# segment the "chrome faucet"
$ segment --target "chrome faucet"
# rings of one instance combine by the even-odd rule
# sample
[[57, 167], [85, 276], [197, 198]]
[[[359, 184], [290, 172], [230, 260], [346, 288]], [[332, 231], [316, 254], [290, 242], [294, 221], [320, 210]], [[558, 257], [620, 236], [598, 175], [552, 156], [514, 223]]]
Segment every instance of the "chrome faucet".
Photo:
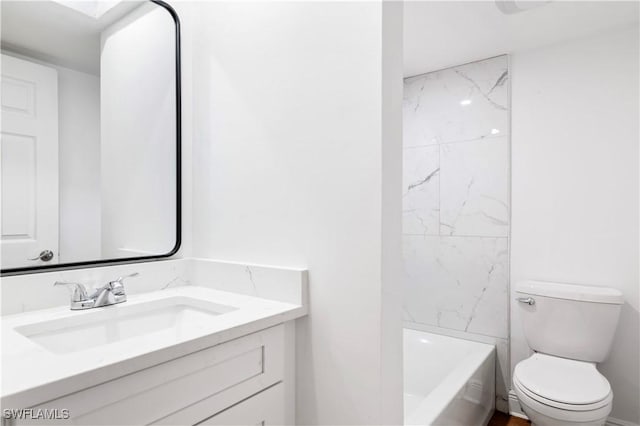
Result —
[[54, 283], [54, 286], [64, 285], [72, 288], [71, 301], [70, 306], [71, 310], [81, 310], [107, 306], [127, 301], [123, 282], [125, 278], [134, 277], [140, 274], [136, 272], [129, 275], [123, 276], [109, 282], [103, 286], [98, 288], [89, 296], [85, 287], [82, 283], [68, 282], [64, 282], [58, 281]]

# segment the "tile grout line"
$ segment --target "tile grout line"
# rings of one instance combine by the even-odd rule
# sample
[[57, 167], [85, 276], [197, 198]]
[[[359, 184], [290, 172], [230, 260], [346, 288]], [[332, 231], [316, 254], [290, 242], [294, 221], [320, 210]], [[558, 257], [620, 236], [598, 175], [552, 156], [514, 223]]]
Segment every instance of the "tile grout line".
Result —
[[[501, 337], [483, 333], [475, 332], [471, 332], [449, 327], [438, 325], [418, 322], [416, 321], [403, 321], [403, 324], [414, 324], [420, 327], [427, 327], [438, 328], [450, 331], [467, 335], [472, 335], [479, 336], [487, 338], [501, 340], [509, 342], [509, 337]], [[453, 336], [446, 336], [449, 337], [460, 338]]]
[[479, 238], [508, 239], [510, 236], [498, 236], [476, 235], [461, 235], [459, 234], [453, 235], [431, 234], [415, 233], [403, 233], [402, 236], [409, 236], [432, 237], [442, 237], [465, 238]]
[[495, 135], [491, 135], [475, 138], [469, 139], [455, 140], [443, 142], [438, 141], [437, 143], [429, 144], [417, 145], [407, 146], [403, 146], [403, 150], [416, 149], [430, 147], [448, 145], [464, 143], [478, 142], [485, 141], [492, 141], [496, 139], [505, 138], [509, 138], [511, 134], [507, 133]]

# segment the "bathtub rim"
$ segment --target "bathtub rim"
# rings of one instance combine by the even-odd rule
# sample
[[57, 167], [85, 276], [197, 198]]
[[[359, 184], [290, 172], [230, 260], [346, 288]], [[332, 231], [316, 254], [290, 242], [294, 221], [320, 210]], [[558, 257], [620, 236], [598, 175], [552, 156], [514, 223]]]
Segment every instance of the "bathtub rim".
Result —
[[[487, 359], [493, 356], [494, 362], [497, 355], [496, 348], [494, 344], [483, 343], [409, 327], [405, 325], [403, 328], [403, 340], [405, 336], [405, 331], [408, 331], [462, 341], [474, 348], [473, 352], [464, 357], [457, 367], [447, 374], [444, 378], [420, 403], [410, 416], [404, 419], [404, 425], [432, 425], [435, 420], [442, 414], [457, 393], [466, 385], [470, 378], [482, 365]], [[490, 409], [488, 417], [483, 420], [483, 425], [487, 423], [492, 414]], [[495, 398], [492, 398], [492, 404], [495, 409]]]

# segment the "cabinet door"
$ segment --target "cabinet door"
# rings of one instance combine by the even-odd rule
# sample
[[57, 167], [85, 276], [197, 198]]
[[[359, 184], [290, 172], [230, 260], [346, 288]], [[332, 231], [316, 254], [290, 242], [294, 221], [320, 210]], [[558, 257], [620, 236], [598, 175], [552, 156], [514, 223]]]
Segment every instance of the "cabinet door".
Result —
[[[118, 378], [34, 407], [33, 410], [69, 410], [70, 418], [50, 422], [46, 424], [105, 425], [139, 425], [158, 424], [179, 425], [194, 424], [282, 381], [284, 377], [285, 349], [285, 334], [283, 324], [233, 340]], [[21, 419], [14, 425], [44, 424], [41, 420]]]
[[196, 426], [235, 425], [252, 426], [281, 425], [285, 423], [285, 409], [284, 386], [282, 382], [255, 395], [197, 424]]

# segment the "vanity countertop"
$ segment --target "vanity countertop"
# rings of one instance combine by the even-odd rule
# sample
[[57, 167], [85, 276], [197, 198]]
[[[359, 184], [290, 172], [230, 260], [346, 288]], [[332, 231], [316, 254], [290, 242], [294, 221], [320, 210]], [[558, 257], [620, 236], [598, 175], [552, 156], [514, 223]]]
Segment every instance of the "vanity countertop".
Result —
[[[1, 399], [3, 407], [16, 408], [25, 408], [114, 379], [278, 324], [306, 315], [308, 307], [198, 286], [182, 286], [154, 292], [132, 295], [126, 303], [106, 307], [72, 312], [68, 306], [52, 308], [2, 317], [2, 366]], [[232, 310], [205, 319], [198, 315], [182, 317], [180, 330], [151, 332], [106, 344], [89, 346], [85, 349], [70, 351], [51, 351], [18, 331], [47, 322], [62, 323], [72, 318], [77, 323], [84, 316], [95, 321], [97, 310], [105, 322], [118, 317], [136, 305], [165, 302], [169, 298], [184, 298], [231, 308]]]

